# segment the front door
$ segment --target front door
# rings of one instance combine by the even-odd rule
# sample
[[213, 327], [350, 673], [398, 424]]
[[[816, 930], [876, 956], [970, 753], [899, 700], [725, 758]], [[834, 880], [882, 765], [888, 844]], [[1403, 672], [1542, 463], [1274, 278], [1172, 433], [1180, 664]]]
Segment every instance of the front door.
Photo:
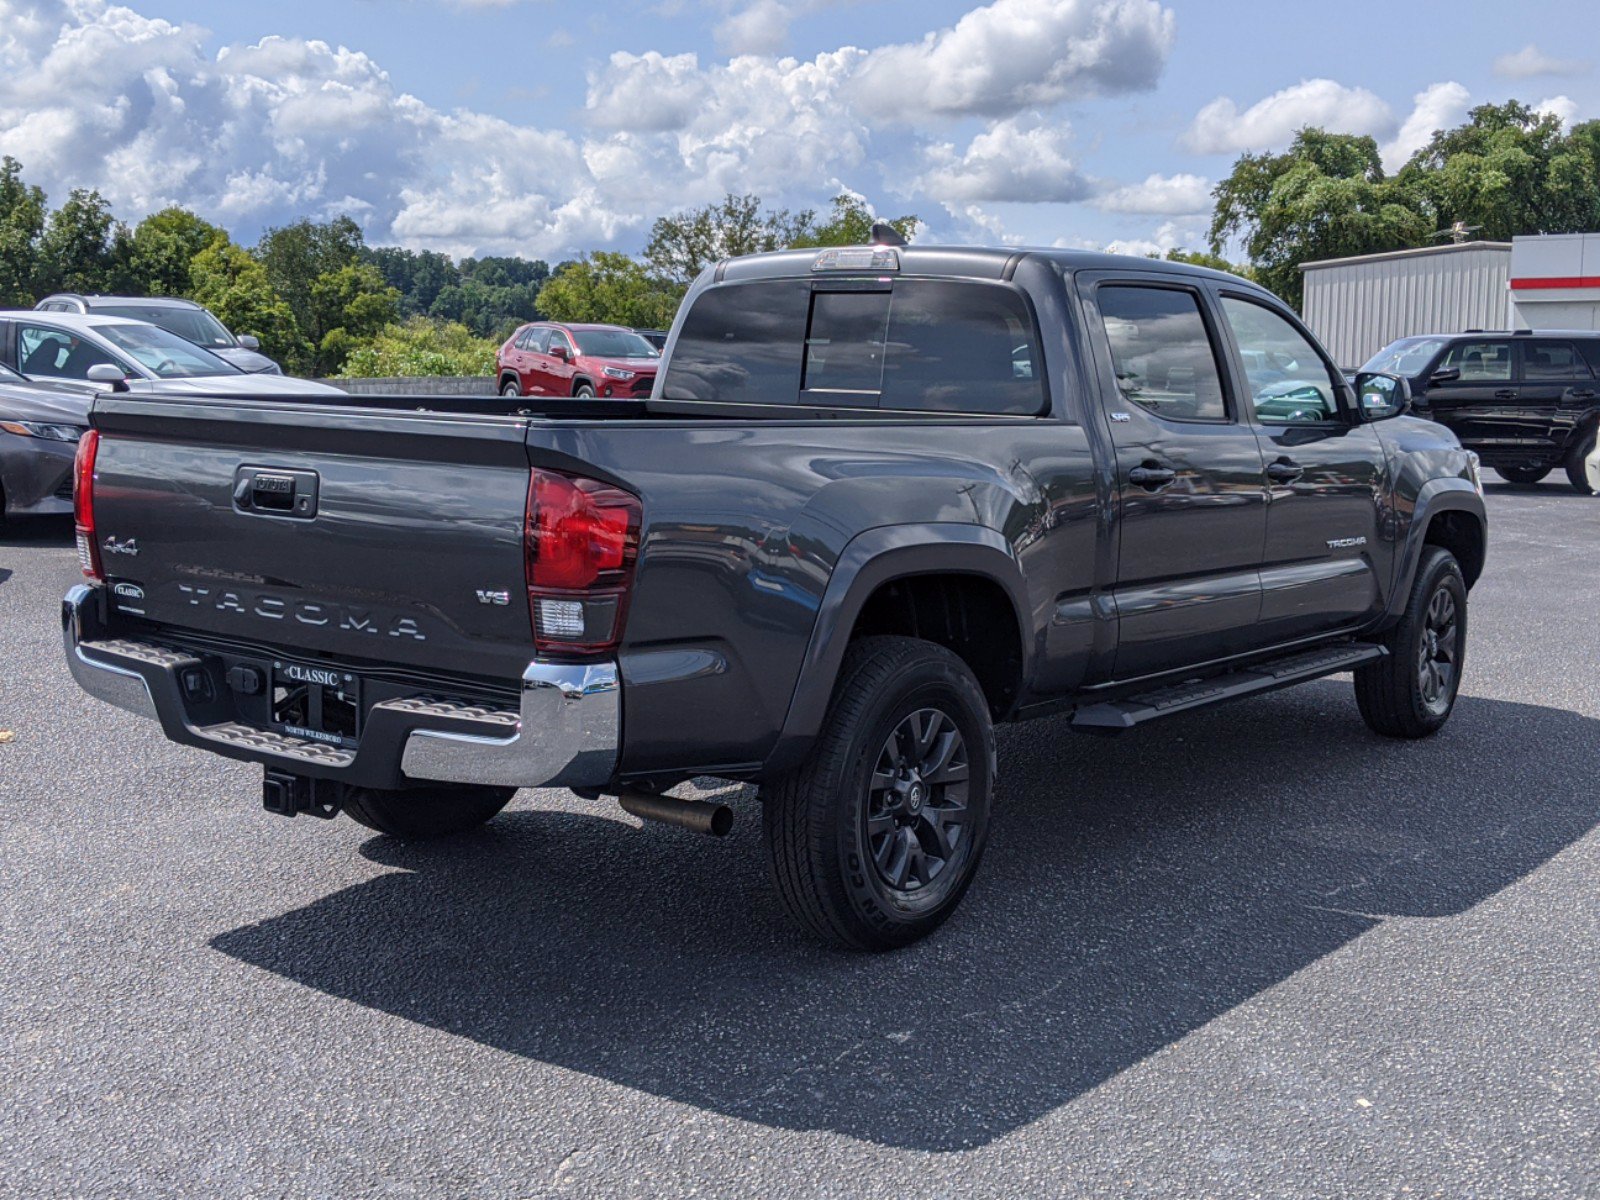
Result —
[[1260, 607], [1259, 565], [1265, 530], [1265, 496], [1260, 445], [1225, 386], [1215, 314], [1206, 295], [1197, 287], [1107, 276], [1090, 281], [1103, 332], [1096, 340], [1111, 438], [1115, 447], [1120, 537], [1115, 599], [1120, 628], [1114, 672], [1119, 680], [1198, 664], [1251, 649]]
[[1248, 402], [1263, 451], [1267, 505], [1265, 550], [1261, 566], [1262, 602], [1260, 637], [1264, 643], [1276, 643], [1360, 625], [1376, 614], [1389, 589], [1393, 545], [1382, 538], [1387, 456], [1374, 425], [1358, 420], [1342, 377], [1300, 326], [1282, 312], [1242, 293], [1230, 294], [1224, 289], [1219, 300], [1235, 351], [1234, 368]]
[[1509, 336], [1454, 343], [1437, 366], [1418, 407], [1418, 415], [1427, 416], [1451, 429], [1465, 446], [1495, 457], [1518, 448], [1517, 425], [1520, 417], [1515, 347]]

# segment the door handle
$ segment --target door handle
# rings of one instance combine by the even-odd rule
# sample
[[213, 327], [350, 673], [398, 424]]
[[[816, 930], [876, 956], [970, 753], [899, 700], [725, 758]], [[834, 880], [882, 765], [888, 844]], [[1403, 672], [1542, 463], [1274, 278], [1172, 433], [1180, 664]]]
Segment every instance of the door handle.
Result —
[[1172, 482], [1176, 477], [1176, 470], [1164, 467], [1152, 462], [1148, 461], [1128, 471], [1128, 481], [1138, 486], [1154, 491]]
[[1270, 463], [1266, 467], [1266, 473], [1269, 479], [1275, 482], [1289, 483], [1299, 479], [1304, 474], [1304, 468], [1290, 460], [1283, 458]]
[[1592, 399], [1596, 396], [1596, 392], [1592, 389], [1585, 389], [1581, 390], [1569, 390], [1568, 397], [1575, 400], [1588, 400]]
[[1494, 398], [1504, 400], [1515, 399], [1519, 394], [1516, 389], [1501, 389], [1493, 393]]

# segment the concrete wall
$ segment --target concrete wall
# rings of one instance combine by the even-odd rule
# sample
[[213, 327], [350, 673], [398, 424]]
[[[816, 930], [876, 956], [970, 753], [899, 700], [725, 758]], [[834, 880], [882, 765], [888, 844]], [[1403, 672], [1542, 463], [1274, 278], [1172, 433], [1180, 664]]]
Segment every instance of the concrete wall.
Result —
[[344, 378], [328, 378], [320, 381], [358, 395], [468, 396], [493, 396], [497, 394], [496, 380], [492, 377], [466, 377], [428, 376], [426, 377]]
[[1344, 369], [1357, 368], [1392, 340], [1411, 335], [1504, 328], [1507, 317], [1507, 291], [1512, 253], [1510, 243], [1476, 242], [1304, 264], [1304, 320]]

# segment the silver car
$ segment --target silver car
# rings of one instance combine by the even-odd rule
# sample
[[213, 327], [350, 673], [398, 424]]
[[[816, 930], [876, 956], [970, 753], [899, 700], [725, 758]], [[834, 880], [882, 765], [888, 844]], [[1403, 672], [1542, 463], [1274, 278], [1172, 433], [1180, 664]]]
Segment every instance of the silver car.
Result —
[[64, 514], [72, 511], [74, 457], [79, 439], [87, 427], [92, 394], [68, 385], [32, 384], [8, 369], [0, 366], [0, 522], [10, 516]]
[[214, 354], [159, 326], [119, 317], [30, 310], [0, 311], [0, 363], [35, 381], [69, 384], [91, 390], [107, 389], [238, 396], [343, 396], [341, 389], [304, 379], [246, 372]]
[[248, 373], [282, 374], [280, 364], [261, 353], [258, 339], [250, 335], [235, 336], [207, 309], [193, 301], [163, 297], [147, 298], [70, 293], [48, 295], [36, 304], [35, 310], [123, 317], [157, 325], [203, 348]]

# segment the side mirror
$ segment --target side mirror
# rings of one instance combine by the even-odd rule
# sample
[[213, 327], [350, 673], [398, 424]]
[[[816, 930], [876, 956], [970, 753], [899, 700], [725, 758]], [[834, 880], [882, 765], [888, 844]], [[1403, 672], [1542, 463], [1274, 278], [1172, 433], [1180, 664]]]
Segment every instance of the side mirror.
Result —
[[112, 363], [99, 363], [89, 367], [85, 377], [91, 382], [109, 385], [113, 391], [124, 392], [129, 390], [125, 371]]
[[1460, 368], [1450, 367], [1435, 371], [1430, 377], [1430, 384], [1442, 384], [1457, 381], [1461, 378]]
[[561, 361], [566, 361], [569, 356], [567, 348], [561, 345], [553, 345], [549, 347], [548, 353], [553, 357]]
[[238, 336], [237, 341], [242, 348], [252, 351], [259, 351], [260, 347], [259, 339], [256, 336], [247, 334]]
[[1371, 422], [1401, 416], [1411, 408], [1412, 396], [1408, 381], [1401, 376], [1380, 372], [1358, 372], [1354, 382], [1361, 419]]

